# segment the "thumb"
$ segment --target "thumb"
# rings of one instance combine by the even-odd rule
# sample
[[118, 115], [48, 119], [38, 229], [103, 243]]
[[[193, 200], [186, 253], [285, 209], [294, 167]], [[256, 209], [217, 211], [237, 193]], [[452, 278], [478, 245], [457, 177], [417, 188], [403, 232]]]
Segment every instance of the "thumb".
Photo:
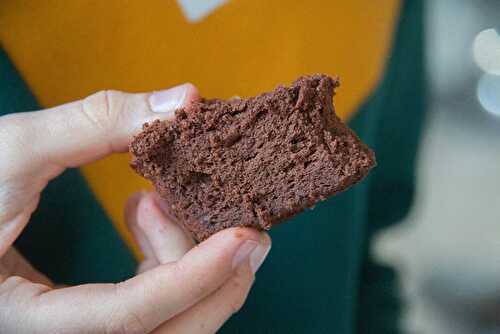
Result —
[[131, 137], [139, 131], [143, 123], [158, 119], [167, 119], [173, 117], [175, 110], [185, 105], [198, 96], [196, 88], [191, 84], [184, 84], [167, 90], [151, 93], [133, 94], [109, 90], [99, 92], [81, 100], [41, 111], [16, 114], [0, 117], [0, 153], [9, 159], [1, 159], [10, 163], [2, 164], [0, 171], [0, 178], [9, 171], [24, 172], [29, 168], [43, 168], [47, 165], [55, 165], [62, 168], [73, 167], [92, 161], [114, 152], [125, 151]]
[[158, 119], [172, 118], [175, 110], [187, 104], [198, 97], [197, 89], [191, 84], [184, 84], [167, 90], [151, 93], [132, 94], [115, 91], [102, 91], [79, 101], [40, 111], [14, 114], [0, 117], [0, 255], [1, 257], [23, 228], [37, 204], [40, 193], [50, 179], [56, 176], [68, 167], [75, 167], [92, 161], [114, 152], [125, 151], [132, 136], [139, 131], [143, 123]]

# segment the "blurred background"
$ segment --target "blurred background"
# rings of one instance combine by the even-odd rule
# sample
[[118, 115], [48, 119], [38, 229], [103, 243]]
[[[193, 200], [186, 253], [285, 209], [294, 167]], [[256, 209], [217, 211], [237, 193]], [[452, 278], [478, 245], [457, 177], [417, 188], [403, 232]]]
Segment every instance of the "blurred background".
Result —
[[[48, 4], [0, 0], [0, 40], [21, 70], [42, 105], [51, 106], [76, 99], [98, 90], [111, 87], [131, 91], [148, 91], [193, 79], [205, 96], [250, 96], [273, 87], [277, 82], [290, 82], [299, 73], [330, 72], [339, 67], [345, 80], [337, 105], [338, 110], [354, 110], [375, 81], [385, 61], [383, 45], [390, 43], [392, 24], [388, 23], [398, 1], [338, 1], [335, 25], [323, 17], [331, 15], [322, 9], [330, 2], [324, 0], [301, 2], [288, 8], [289, 17], [283, 15], [281, 1], [254, 1], [194, 0], [158, 1], [155, 7], [132, 1], [126, 7], [119, 1], [52, 2]], [[426, 4], [426, 52], [429, 101], [427, 114], [418, 154], [416, 197], [409, 214], [397, 225], [378, 234], [372, 250], [378, 261], [396, 268], [404, 302], [402, 325], [405, 333], [447, 334], [500, 333], [500, 36], [500, 0], [408, 0], [406, 4]], [[148, 185], [128, 168], [128, 155], [110, 158], [83, 168], [83, 174], [92, 189], [84, 188], [84, 179], [74, 171], [52, 189], [38, 220], [69, 221], [75, 224], [50, 224], [45, 233], [58, 238], [57, 243], [69, 260], [43, 262], [47, 258], [61, 257], [62, 252], [48, 250], [37, 229], [23, 244], [32, 251], [32, 261], [63, 282], [99, 281], [112, 277], [117, 280], [136, 269], [134, 260], [111, 227], [111, 220], [133, 248], [133, 242], [125, 228], [122, 211], [129, 194]], [[322, 313], [328, 324], [337, 321], [339, 328], [350, 321], [347, 316], [354, 308], [349, 289], [355, 290], [349, 268], [358, 268], [349, 262], [363, 241], [346, 238], [347, 242], [335, 244], [338, 268], [323, 268], [311, 259], [297, 270], [317, 274], [330, 270], [323, 281], [336, 294], [345, 296], [332, 302], [340, 310], [333, 321], [329, 312]], [[281, 313], [276, 312], [281, 299], [269, 300], [265, 294], [275, 288], [267, 283], [256, 288], [265, 299], [265, 307], [257, 303], [257, 294], [249, 304], [255, 314], [264, 314], [269, 323], [280, 318], [297, 332], [297, 323], [307, 327], [304, 300], [321, 289], [321, 285], [300, 287], [291, 280], [278, 283], [282, 296], [302, 294]], [[282, 236], [280, 243], [282, 257], [273, 259], [293, 273], [304, 252]], [[322, 34], [310, 34], [309, 25], [296, 22], [313, 23], [341, 41], [326, 46]], [[359, 228], [347, 224], [345, 230], [324, 228], [329, 234], [344, 236], [359, 236]], [[261, 22], [277, 22], [266, 29], [273, 29], [269, 39], [263, 39]], [[268, 281], [262, 276], [261, 282], [277, 282], [268, 264]], [[88, 256], [92, 258], [95, 271], [86, 270]], [[326, 294], [320, 298], [330, 308], [332, 299]], [[327, 50], [310, 57], [310, 48]], [[328, 308], [315, 306], [313, 316], [318, 319], [318, 312]], [[401, 62], [404, 70], [418, 78], [407, 66], [408, 62]], [[83, 189], [81, 197], [73, 197], [73, 189]], [[89, 13], [96, 17], [92, 25], [88, 24]], [[251, 316], [244, 328], [257, 322]], [[294, 225], [288, 225], [292, 242]], [[214, 42], [227, 30], [231, 34]], [[62, 227], [69, 237], [60, 238]], [[164, 66], [167, 58], [176, 66]], [[301, 316], [289, 321], [294, 311]], [[33, 105], [23, 106], [22, 110], [35, 109]], [[226, 29], [230, 23], [240, 30]], [[370, 38], [366, 37], [368, 26], [372, 29]], [[410, 40], [401, 47], [411, 49]], [[117, 248], [109, 252], [114, 239]], [[374, 317], [383, 318], [377, 308]], [[172, 52], [172, 46], [185, 52]], [[312, 251], [320, 249], [311, 243]], [[407, 31], [407, 36], [420, 36]], [[245, 20], [238, 19], [245, 12]]]
[[397, 267], [405, 303], [402, 325], [406, 333], [500, 333], [500, 38], [495, 28], [500, 28], [500, 0], [428, 0], [426, 8], [427, 68], [429, 79], [429, 109], [418, 157], [416, 199], [409, 215], [399, 225], [380, 234], [374, 246], [374, 252], [379, 261]]

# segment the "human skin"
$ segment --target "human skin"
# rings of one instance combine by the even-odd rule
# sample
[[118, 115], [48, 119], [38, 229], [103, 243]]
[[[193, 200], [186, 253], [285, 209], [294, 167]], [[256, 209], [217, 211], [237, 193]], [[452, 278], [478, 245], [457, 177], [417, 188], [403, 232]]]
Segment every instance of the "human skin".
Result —
[[30, 216], [38, 204], [41, 192], [48, 182], [69, 167], [77, 167], [116, 152], [123, 152], [134, 134], [139, 132], [144, 122], [174, 117], [174, 110], [199, 97], [194, 85], [184, 84], [167, 90], [153, 93], [132, 94], [115, 91], [102, 91], [82, 100], [49, 109], [0, 117], [0, 330], [7, 333], [202, 333], [215, 333], [230, 316], [242, 306], [254, 280], [255, 275], [270, 249], [271, 241], [266, 233], [246, 228], [233, 228], [222, 231], [196, 246], [189, 235], [162, 211], [162, 202], [156, 194], [144, 192], [133, 194], [126, 205], [125, 216], [129, 228], [144, 254], [144, 259], [139, 265], [137, 275], [126, 281], [114, 284], [89, 284], [70, 287], [57, 287], [45, 276], [33, 268], [13, 247], [13, 243], [29, 222]]

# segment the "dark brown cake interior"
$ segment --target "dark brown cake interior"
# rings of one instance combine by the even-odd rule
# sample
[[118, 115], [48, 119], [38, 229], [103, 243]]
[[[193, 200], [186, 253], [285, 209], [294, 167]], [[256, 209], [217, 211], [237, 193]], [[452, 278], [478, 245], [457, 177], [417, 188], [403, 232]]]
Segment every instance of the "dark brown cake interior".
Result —
[[234, 226], [249, 226], [268, 229], [274, 224], [344, 189], [363, 178], [375, 163], [373, 152], [364, 145], [336, 116], [333, 109], [332, 98], [339, 81], [323, 74], [300, 78], [289, 87], [279, 86], [272, 92], [248, 99], [233, 99], [225, 101], [217, 99], [195, 102], [185, 109], [177, 110], [175, 120], [170, 122], [157, 121], [144, 125], [144, 131], [134, 138], [129, 149], [134, 157], [131, 164], [137, 172], [152, 181], [161, 197], [169, 203], [173, 214], [191, 231], [196, 239], [201, 240], [222, 229]]

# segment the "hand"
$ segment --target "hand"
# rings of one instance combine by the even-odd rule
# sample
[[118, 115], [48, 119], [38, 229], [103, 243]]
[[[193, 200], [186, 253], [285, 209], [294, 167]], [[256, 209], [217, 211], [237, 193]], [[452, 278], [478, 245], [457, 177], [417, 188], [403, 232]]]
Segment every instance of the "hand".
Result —
[[117, 284], [92, 284], [56, 289], [48, 278], [38, 272], [11, 246], [28, 222], [31, 214], [36, 207], [42, 190], [49, 180], [57, 176], [66, 168], [79, 166], [115, 152], [125, 151], [132, 136], [139, 131], [144, 122], [172, 117], [175, 109], [197, 98], [197, 91], [191, 84], [185, 84], [168, 90], [151, 94], [130, 94], [113, 91], [100, 92], [80, 101], [41, 111], [8, 115], [0, 118], [0, 328], [2, 333], [214, 333], [243, 303], [254, 279], [254, 275], [270, 248], [270, 240], [267, 234], [251, 229], [238, 228], [222, 231], [195, 247], [191, 239], [181, 228], [163, 214], [160, 201], [153, 193], [137, 193], [129, 201], [125, 210], [128, 225], [143, 251], [146, 259], [140, 264], [137, 276]]

